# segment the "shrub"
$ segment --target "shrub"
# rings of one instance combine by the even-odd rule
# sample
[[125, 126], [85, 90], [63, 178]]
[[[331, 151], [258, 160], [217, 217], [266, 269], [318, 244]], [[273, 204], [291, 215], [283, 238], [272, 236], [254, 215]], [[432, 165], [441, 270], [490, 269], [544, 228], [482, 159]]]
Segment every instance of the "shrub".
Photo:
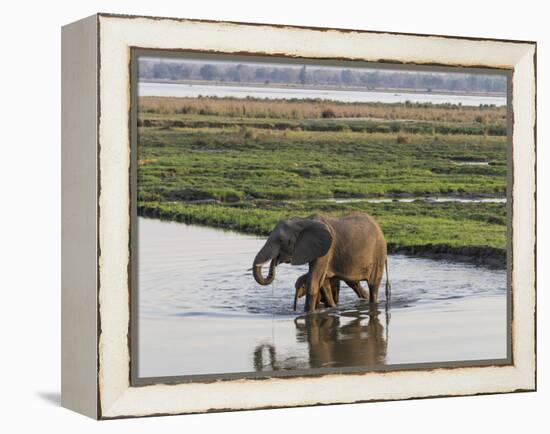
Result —
[[241, 125], [239, 129], [240, 129], [240, 134], [246, 139], [251, 139], [253, 140], [257, 138], [257, 136], [256, 132], [252, 129]]
[[399, 132], [397, 136], [397, 143], [400, 144], [405, 144], [410, 142], [410, 137], [406, 134], [402, 132]]
[[333, 109], [329, 108], [322, 110], [321, 117], [324, 118], [335, 118], [336, 116], [336, 115]]

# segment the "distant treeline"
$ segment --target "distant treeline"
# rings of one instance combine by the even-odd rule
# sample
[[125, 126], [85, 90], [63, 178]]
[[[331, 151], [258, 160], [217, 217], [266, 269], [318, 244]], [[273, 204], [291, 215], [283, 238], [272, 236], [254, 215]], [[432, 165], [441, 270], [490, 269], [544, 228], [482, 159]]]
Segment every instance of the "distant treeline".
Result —
[[360, 68], [355, 69], [313, 66], [263, 65], [259, 64], [188, 62], [144, 58], [139, 61], [139, 78], [147, 80], [167, 80], [174, 81], [197, 80], [232, 83], [306, 85], [360, 87], [368, 89], [405, 89], [431, 91], [475, 92], [506, 92], [506, 77], [502, 75], [494, 75], [463, 73], [396, 71]]

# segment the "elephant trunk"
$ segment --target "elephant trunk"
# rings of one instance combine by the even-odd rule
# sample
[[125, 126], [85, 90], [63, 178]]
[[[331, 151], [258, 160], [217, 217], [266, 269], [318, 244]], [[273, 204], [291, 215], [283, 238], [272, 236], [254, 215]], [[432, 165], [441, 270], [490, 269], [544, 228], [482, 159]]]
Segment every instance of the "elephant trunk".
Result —
[[275, 277], [276, 264], [276, 260], [277, 259], [273, 258], [270, 263], [268, 275], [264, 278], [262, 274], [262, 264], [254, 264], [253, 269], [253, 276], [257, 283], [261, 285], [268, 285], [272, 283]]

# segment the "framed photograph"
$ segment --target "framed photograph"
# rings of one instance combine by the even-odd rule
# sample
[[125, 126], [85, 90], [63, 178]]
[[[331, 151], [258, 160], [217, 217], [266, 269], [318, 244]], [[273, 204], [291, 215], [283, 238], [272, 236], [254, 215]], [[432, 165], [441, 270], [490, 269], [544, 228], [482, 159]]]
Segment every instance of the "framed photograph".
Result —
[[535, 306], [536, 186], [536, 43], [518, 41], [99, 14], [65, 26], [62, 33], [63, 238], [62, 243], [62, 405], [97, 419], [530, 391], [536, 388]]

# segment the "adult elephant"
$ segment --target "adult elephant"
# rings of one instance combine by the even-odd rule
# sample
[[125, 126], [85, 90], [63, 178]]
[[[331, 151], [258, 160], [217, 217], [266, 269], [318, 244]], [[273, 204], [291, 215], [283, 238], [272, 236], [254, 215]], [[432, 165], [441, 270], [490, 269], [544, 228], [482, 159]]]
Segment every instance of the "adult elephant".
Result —
[[[314, 311], [320, 296], [320, 290], [325, 280], [335, 277], [341, 280], [355, 282], [366, 280], [369, 287], [369, 301], [375, 304], [378, 300], [378, 291], [385, 267], [387, 275], [387, 245], [382, 230], [376, 221], [366, 213], [355, 213], [339, 217], [331, 217], [316, 215], [305, 218], [297, 218], [279, 221], [256, 256], [253, 263], [253, 275], [258, 284], [265, 285], [272, 283], [275, 277], [277, 264], [290, 263], [294, 265], [310, 264], [307, 275], [305, 311]], [[270, 261], [269, 273], [266, 278], [262, 274], [262, 266]], [[386, 278], [386, 297], [389, 301], [390, 293], [389, 278]]]

